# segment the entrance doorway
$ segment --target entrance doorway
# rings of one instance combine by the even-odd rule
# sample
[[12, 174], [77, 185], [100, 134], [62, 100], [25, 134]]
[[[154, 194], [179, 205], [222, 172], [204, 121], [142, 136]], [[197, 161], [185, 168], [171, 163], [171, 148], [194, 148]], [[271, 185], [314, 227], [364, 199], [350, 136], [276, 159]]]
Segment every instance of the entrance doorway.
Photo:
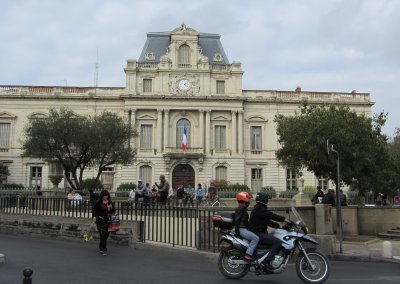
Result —
[[194, 189], [195, 187], [195, 173], [193, 167], [187, 164], [180, 164], [175, 167], [172, 173], [172, 185], [173, 189], [175, 189], [180, 186], [182, 185], [186, 187], [190, 184]]

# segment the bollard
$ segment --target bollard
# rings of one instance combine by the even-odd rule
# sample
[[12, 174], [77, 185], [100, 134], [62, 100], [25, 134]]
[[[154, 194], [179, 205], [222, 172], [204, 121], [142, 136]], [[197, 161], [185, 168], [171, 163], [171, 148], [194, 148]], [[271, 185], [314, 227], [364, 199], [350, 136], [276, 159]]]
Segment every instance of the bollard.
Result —
[[23, 284], [32, 284], [32, 280], [31, 277], [33, 273], [33, 271], [30, 267], [26, 267], [23, 271], [24, 278], [23, 280]]
[[387, 258], [391, 258], [393, 257], [392, 250], [392, 243], [389, 241], [384, 241], [382, 244], [382, 257]]
[[5, 263], [6, 259], [6, 256], [5, 255], [0, 253], [0, 263]]

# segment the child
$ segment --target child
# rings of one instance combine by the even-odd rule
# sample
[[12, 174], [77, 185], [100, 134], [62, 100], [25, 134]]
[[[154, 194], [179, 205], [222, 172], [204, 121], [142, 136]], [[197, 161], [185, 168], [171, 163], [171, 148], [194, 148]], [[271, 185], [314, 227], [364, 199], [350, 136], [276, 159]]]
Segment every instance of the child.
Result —
[[234, 222], [235, 220], [235, 233], [246, 239], [250, 241], [250, 243], [246, 251], [245, 260], [249, 261], [252, 260], [253, 253], [259, 241], [259, 237], [248, 229], [248, 225], [249, 215], [247, 211], [247, 207], [249, 206], [251, 197], [250, 193], [245, 192], [241, 192], [237, 194], [236, 198], [239, 204], [238, 208], [235, 211]]

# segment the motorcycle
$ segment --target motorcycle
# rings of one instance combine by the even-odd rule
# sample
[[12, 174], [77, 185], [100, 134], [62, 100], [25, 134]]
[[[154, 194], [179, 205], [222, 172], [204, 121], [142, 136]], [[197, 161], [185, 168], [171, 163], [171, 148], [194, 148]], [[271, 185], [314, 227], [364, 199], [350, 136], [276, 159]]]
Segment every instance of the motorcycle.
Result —
[[228, 244], [222, 247], [218, 260], [218, 266], [220, 271], [226, 278], [237, 279], [244, 277], [247, 273], [253, 269], [257, 275], [279, 274], [284, 272], [290, 259], [294, 256], [297, 249], [296, 271], [298, 276], [303, 282], [317, 284], [325, 282], [328, 278], [330, 273], [330, 265], [326, 256], [322, 253], [316, 250], [316, 247], [311, 247], [305, 248], [304, 243], [319, 244], [316, 240], [309, 236], [307, 227], [294, 207], [290, 209], [297, 220], [284, 225], [282, 229], [277, 229], [271, 234], [283, 242], [280, 251], [276, 254], [274, 259], [267, 265], [265, 261], [268, 255], [270, 247], [259, 244], [254, 252], [252, 261], [245, 260], [244, 256], [249, 243], [249, 241], [237, 235], [232, 230], [234, 226], [234, 219], [232, 214], [223, 213], [214, 215], [213, 220], [214, 226], [220, 229], [221, 233], [220, 245], [222, 243]]

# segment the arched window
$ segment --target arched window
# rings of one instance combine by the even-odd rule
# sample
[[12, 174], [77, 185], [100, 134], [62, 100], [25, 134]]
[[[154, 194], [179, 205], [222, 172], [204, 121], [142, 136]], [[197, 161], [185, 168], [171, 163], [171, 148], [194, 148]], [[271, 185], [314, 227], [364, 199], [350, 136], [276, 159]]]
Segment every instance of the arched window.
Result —
[[191, 125], [189, 120], [185, 119], [179, 119], [176, 125], [176, 146], [177, 148], [181, 148], [182, 146], [182, 144], [184, 129], [186, 129], [186, 144], [188, 149], [191, 145]]
[[215, 169], [215, 180], [220, 181], [222, 180], [227, 181], [227, 167], [223, 166], [217, 166]]
[[178, 68], [189, 68], [191, 67], [190, 60], [190, 48], [188, 45], [184, 44], [180, 46], [178, 50]]
[[142, 180], [144, 184], [149, 183], [151, 186], [152, 182], [152, 167], [147, 165], [144, 165], [140, 167], [139, 171], [139, 175], [138, 179], [140, 179]]

